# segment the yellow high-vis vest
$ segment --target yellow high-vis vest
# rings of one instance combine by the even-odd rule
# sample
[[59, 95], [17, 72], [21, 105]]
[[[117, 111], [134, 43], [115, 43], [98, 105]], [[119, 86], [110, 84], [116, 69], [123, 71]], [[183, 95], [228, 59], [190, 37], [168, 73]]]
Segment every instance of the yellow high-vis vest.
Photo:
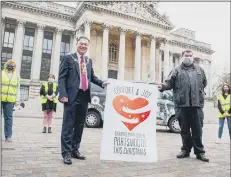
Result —
[[2, 70], [2, 75], [1, 88], [2, 86], [1, 91], [1, 100], [2, 102], [6, 102], [15, 103], [16, 101], [17, 93], [18, 83], [20, 82], [20, 78], [18, 78], [17, 79], [16, 74], [13, 73], [11, 79], [9, 79], [7, 74], [5, 70]]
[[[225, 99], [224, 98], [222, 95], [217, 98], [220, 102], [222, 109], [225, 113], [229, 113], [228, 112], [231, 106], [231, 102], [230, 98], [231, 100], [230, 94], [226, 96], [228, 97]], [[224, 118], [224, 115], [219, 112], [221, 111], [218, 111], [218, 117], [220, 118]], [[231, 115], [231, 114], [228, 114], [229, 118]]]
[[[48, 100], [47, 97], [46, 97], [42, 95], [41, 98], [42, 105], [43, 103], [44, 105], [47, 101]], [[43, 86], [45, 87], [45, 91], [47, 94], [48, 90], [48, 83], [44, 83]], [[56, 92], [57, 86], [57, 84], [55, 83], [53, 83], [53, 93]], [[58, 100], [57, 97], [54, 97], [53, 99], [53, 103], [57, 103]]]

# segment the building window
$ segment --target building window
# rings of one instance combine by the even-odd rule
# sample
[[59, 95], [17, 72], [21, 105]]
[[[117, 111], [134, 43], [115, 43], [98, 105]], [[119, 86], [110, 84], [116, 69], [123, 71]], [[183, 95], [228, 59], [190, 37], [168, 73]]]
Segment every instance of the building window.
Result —
[[[24, 41], [24, 48], [22, 49], [26, 50], [33, 51], [34, 39], [34, 33], [29, 34], [31, 35], [27, 34], [29, 35], [25, 34]], [[27, 32], [27, 27], [26, 30]]]
[[109, 45], [109, 61], [114, 63], [118, 63], [117, 52], [117, 45], [112, 43], [112, 44]]
[[117, 78], [118, 71], [116, 70], [108, 70], [108, 78], [118, 79]]
[[31, 72], [32, 56], [24, 55], [22, 57], [21, 72], [21, 78], [26, 79], [30, 79], [31, 73]]
[[13, 48], [14, 43], [15, 31], [15, 25], [13, 24], [6, 23], [5, 28], [4, 36], [3, 47]]
[[2, 52], [1, 57], [1, 69], [5, 68], [4, 67], [4, 64], [10, 59], [12, 59], [12, 53], [10, 53]]
[[3, 44], [1, 56], [1, 69], [3, 69], [5, 63], [10, 59], [12, 59], [12, 53], [14, 44], [15, 30], [15, 26], [14, 24], [6, 23], [5, 28], [3, 40]]
[[198, 58], [194, 58], [194, 63], [198, 65], [200, 64], [200, 59]]
[[13, 48], [14, 42], [14, 36], [15, 34], [14, 33], [5, 31], [4, 36], [4, 40], [3, 47], [8, 47]]
[[27, 101], [29, 98], [29, 86], [26, 86], [20, 85], [20, 101]]
[[31, 73], [32, 60], [33, 52], [34, 41], [35, 29], [33, 28], [25, 28], [24, 44], [23, 49], [23, 53], [21, 67], [21, 78], [26, 79], [30, 79]]
[[47, 77], [50, 73], [51, 59], [52, 49], [53, 37], [53, 33], [51, 32], [45, 31], [44, 34], [43, 47], [42, 58], [40, 74], [40, 80], [44, 80], [43, 81], [47, 80]]
[[68, 35], [62, 35], [61, 49], [60, 54], [62, 56], [63, 56], [70, 52], [70, 36]]
[[173, 62], [172, 60], [173, 64], [173, 68], [177, 67], [176, 66], [176, 59], [174, 55], [173, 58]]
[[161, 71], [161, 82], [165, 81], [164, 80], [164, 71]]

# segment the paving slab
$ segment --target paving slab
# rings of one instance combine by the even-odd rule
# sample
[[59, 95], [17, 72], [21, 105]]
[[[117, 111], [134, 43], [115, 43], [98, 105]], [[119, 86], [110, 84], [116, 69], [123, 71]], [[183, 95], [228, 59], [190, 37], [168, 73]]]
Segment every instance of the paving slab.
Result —
[[73, 159], [73, 164], [69, 166], [63, 164], [61, 155], [60, 154], [60, 136], [62, 120], [60, 119], [54, 119], [53, 124], [53, 130], [52, 134], [42, 134], [42, 119], [28, 118], [14, 118], [13, 135], [13, 143], [8, 143], [2, 140], [2, 177], [9, 177], [81, 177], [202, 177], [226, 177], [230, 176], [230, 142], [227, 129], [227, 125], [225, 123], [223, 140], [222, 144], [216, 144], [214, 143], [217, 137], [218, 124], [205, 124], [203, 131], [203, 138], [206, 154], [210, 159], [210, 163], [206, 163], [196, 160], [195, 156], [192, 152], [190, 158], [182, 159], [177, 159], [175, 154], [179, 153], [181, 145], [181, 139], [180, 134], [171, 133], [163, 127], [157, 126], [157, 135], [158, 163], [142, 163], [114, 161], [100, 161], [100, 149], [102, 130], [101, 128], [91, 129], [85, 128], [82, 140], [81, 151], [87, 158], [87, 160], [83, 161]]

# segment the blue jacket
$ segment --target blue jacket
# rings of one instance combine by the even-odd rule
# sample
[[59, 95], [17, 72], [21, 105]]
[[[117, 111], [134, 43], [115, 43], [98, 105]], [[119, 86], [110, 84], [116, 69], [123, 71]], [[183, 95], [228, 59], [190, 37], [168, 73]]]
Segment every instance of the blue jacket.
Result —
[[[59, 99], [63, 97], [67, 97], [69, 102], [65, 104], [72, 104], [74, 101], [76, 97], [79, 90], [80, 80], [80, 73], [78, 60], [76, 52], [72, 54], [69, 54], [63, 57], [63, 58], [60, 64], [58, 82], [59, 88], [58, 86], [59, 94]], [[87, 60], [87, 76], [88, 80], [89, 96], [87, 100], [85, 101], [90, 102], [91, 102], [91, 97], [90, 92], [91, 86], [91, 82], [103, 88], [103, 81], [102, 81], [95, 76], [94, 71], [92, 67], [92, 61], [90, 58], [86, 57], [85, 58], [86, 62]]]

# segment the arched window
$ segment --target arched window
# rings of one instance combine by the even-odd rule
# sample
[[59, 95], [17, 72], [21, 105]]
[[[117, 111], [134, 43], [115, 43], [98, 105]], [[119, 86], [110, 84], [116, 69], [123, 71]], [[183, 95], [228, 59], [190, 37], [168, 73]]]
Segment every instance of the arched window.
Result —
[[117, 45], [112, 43], [109, 45], [109, 61], [111, 62], [118, 63], [117, 52]]

